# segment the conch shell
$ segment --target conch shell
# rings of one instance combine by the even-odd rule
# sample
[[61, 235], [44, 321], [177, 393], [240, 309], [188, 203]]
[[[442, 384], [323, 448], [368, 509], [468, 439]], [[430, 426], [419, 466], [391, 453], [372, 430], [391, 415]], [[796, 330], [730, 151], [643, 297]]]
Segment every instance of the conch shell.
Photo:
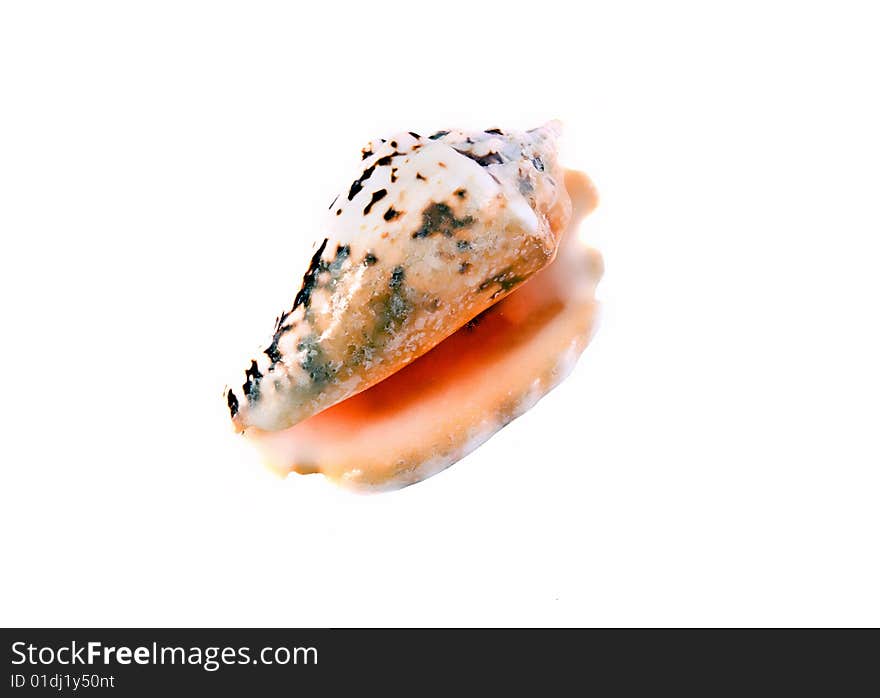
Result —
[[278, 317], [271, 340], [248, 367], [240, 390], [227, 389], [226, 397], [233, 424], [257, 444], [269, 465], [280, 472], [321, 473], [345, 485], [374, 489], [410, 485], [452, 464], [537, 401], [569, 371], [591, 335], [595, 312], [594, 289], [601, 274], [601, 258], [565, 229], [573, 227], [571, 195], [575, 197], [575, 219], [584, 216], [595, 203], [595, 192], [585, 175], [563, 171], [556, 158], [557, 122], [525, 133], [490, 130], [481, 132], [441, 131], [425, 138], [410, 132], [370, 143], [363, 151], [360, 172], [330, 206], [325, 237], [312, 258], [292, 306]]

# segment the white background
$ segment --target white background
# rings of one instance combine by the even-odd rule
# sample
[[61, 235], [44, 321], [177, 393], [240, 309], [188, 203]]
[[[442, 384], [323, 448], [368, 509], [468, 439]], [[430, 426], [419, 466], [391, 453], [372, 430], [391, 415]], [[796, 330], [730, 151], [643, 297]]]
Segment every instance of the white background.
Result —
[[[868, 3], [410, 2], [356, 3], [4, 3], [0, 15], [0, 203], [2, 320], [0, 621], [4, 625], [880, 625], [878, 375], [880, 136], [878, 22]], [[312, 476], [276, 480], [228, 425], [221, 390], [296, 291], [321, 215], [367, 139], [395, 131], [466, 127], [529, 128], [554, 117], [566, 122], [565, 163], [591, 173], [603, 195], [600, 210], [586, 222], [589, 237], [606, 257], [602, 327], [568, 381], [478, 451], [432, 480], [392, 494], [357, 497]], [[266, 249], [286, 250], [274, 263], [290, 273], [264, 274]]]

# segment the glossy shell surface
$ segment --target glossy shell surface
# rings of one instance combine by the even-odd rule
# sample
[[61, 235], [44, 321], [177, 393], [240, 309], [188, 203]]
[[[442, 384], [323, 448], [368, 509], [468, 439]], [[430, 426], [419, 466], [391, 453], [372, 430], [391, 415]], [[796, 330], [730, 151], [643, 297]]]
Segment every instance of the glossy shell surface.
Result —
[[424, 136], [410, 131], [369, 143], [363, 150], [358, 168], [328, 209], [326, 224], [293, 303], [279, 315], [271, 336], [245, 367], [241, 382], [226, 390], [227, 404], [236, 429], [284, 430], [392, 376], [512, 292], [553, 260], [561, 234], [569, 221], [571, 206], [556, 155], [557, 123], [524, 133], [491, 129], [479, 132], [443, 131]]

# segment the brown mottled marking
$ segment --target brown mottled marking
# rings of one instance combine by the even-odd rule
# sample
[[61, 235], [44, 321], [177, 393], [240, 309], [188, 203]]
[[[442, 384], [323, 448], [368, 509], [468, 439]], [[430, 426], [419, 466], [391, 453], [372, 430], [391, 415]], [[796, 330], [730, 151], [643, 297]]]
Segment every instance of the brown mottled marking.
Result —
[[372, 165], [364, 170], [361, 176], [356, 180], [352, 184], [348, 194], [348, 200], [351, 201], [363, 188], [364, 182], [370, 178], [375, 170], [376, 165]]
[[372, 209], [373, 205], [379, 201], [387, 195], [387, 190], [383, 188], [374, 192], [373, 193], [370, 201], [363, 210], [363, 215], [368, 215]]
[[455, 217], [454, 211], [448, 204], [441, 202], [431, 202], [422, 212], [422, 226], [412, 234], [412, 238], [425, 238], [435, 234], [440, 234], [451, 239], [457, 230], [471, 226], [476, 220], [471, 216], [466, 216], [460, 219]]
[[385, 156], [377, 160], [375, 164], [378, 166], [386, 166], [390, 165], [393, 158], [402, 154], [395, 151], [393, 154]]

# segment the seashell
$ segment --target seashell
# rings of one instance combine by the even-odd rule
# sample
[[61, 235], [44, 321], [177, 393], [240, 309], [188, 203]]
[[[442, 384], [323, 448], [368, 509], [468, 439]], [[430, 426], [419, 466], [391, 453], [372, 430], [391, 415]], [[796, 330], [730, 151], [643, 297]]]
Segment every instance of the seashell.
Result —
[[594, 289], [601, 275], [601, 259], [572, 233], [576, 222], [595, 205], [595, 191], [584, 174], [563, 171], [555, 155], [559, 124], [552, 123], [525, 133], [492, 129], [484, 132], [440, 131], [426, 138], [410, 132], [372, 142], [362, 151], [361, 169], [330, 207], [325, 235], [312, 258], [292, 306], [278, 317], [271, 339], [246, 370], [241, 388], [225, 391], [234, 426], [256, 444], [268, 464], [278, 472], [321, 473], [346, 486], [377, 489], [399, 487], [424, 479], [458, 460], [536, 402], [568, 373], [591, 335], [595, 314]]

